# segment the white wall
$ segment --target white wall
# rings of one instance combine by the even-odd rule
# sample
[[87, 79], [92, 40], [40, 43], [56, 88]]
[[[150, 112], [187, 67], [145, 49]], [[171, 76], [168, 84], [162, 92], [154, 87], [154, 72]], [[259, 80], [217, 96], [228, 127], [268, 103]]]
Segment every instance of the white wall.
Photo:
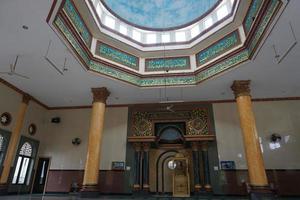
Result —
[[[45, 157], [51, 157], [50, 169], [84, 169], [87, 148], [88, 132], [90, 119], [91, 109], [56, 110], [50, 111], [31, 100], [27, 109], [21, 134], [25, 136], [33, 138], [40, 141], [39, 152], [38, 156]], [[100, 169], [111, 170], [111, 161], [125, 161], [126, 153], [127, 129], [128, 107], [112, 107], [106, 109], [101, 154]], [[20, 104], [22, 100], [22, 95], [5, 85], [0, 83], [0, 115], [4, 112], [9, 112], [12, 116], [12, 123], [8, 126], [4, 126], [0, 125], [0, 128], [11, 132], [14, 127]], [[34, 136], [28, 135], [28, 126], [33, 122], [37, 127], [37, 131]], [[82, 143], [78, 146], [74, 146], [71, 142], [74, 137], [81, 137]], [[52, 117], [61, 117], [61, 124], [54, 124], [50, 122]]]
[[[49, 111], [47, 114], [47, 129], [45, 137], [46, 139], [45, 147], [41, 153], [42, 156], [52, 157], [50, 168], [53, 169], [84, 169], [87, 152], [88, 132], [90, 119], [91, 109], [75, 109], [71, 110], [59, 110]], [[101, 152], [100, 169], [105, 170], [111, 169], [111, 161], [125, 161], [126, 152], [128, 107], [108, 107], [105, 114], [104, 128]], [[74, 146], [71, 141], [76, 137], [81, 138], [82, 142], [79, 146]], [[57, 124], [50, 123], [52, 117], [61, 117], [61, 123]]]
[[[45, 131], [44, 122], [46, 111], [46, 109], [33, 101], [30, 101], [25, 116], [23, 127], [21, 131], [21, 135], [25, 135], [24, 136], [33, 138], [40, 141], [40, 146], [43, 146], [43, 141], [44, 143], [43, 136]], [[22, 101], [22, 95], [13, 90], [5, 85], [1, 84], [0, 85], [0, 114], [6, 112], [10, 113], [12, 117], [12, 121], [10, 125], [6, 126], [4, 126], [0, 125], [0, 128], [11, 132], [15, 124], [19, 108]], [[33, 123], [37, 126], [37, 130], [36, 135], [32, 136], [28, 134], [28, 128], [31, 123]]]
[[[265, 163], [265, 167], [268, 169], [300, 169], [300, 101], [267, 101], [263, 102], [253, 102], [253, 106], [259, 137], [261, 138], [263, 150], [263, 155]], [[215, 123], [217, 140], [219, 157], [220, 161], [225, 160], [230, 160], [235, 161], [237, 169], [246, 169], [247, 167], [244, 154], [244, 149], [236, 104], [234, 103], [218, 103], [213, 105]], [[281, 147], [276, 149], [270, 148], [270, 135], [273, 133], [279, 133], [282, 137]]]

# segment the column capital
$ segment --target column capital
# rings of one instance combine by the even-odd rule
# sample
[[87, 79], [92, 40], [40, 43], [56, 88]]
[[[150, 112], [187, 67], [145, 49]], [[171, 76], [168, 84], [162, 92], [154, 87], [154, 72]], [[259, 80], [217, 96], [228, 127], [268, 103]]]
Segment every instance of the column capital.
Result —
[[135, 151], [137, 152], [141, 151], [142, 144], [137, 142], [132, 144], [134, 148]]
[[191, 146], [193, 151], [199, 151], [199, 142], [191, 142]]
[[29, 94], [25, 93], [24, 93], [22, 97], [22, 103], [28, 104], [31, 99], [31, 96]]
[[93, 102], [101, 102], [106, 103], [106, 101], [108, 97], [110, 94], [110, 93], [107, 89], [106, 87], [102, 87], [100, 88], [93, 88], [91, 89], [93, 96]]
[[203, 151], [208, 151], [208, 142], [203, 142], [201, 145], [202, 152]]
[[250, 82], [252, 81], [248, 80], [235, 80], [232, 85], [231, 88], [235, 96], [235, 98], [239, 97], [240, 96], [250, 96]]
[[150, 149], [151, 144], [149, 143], [143, 143], [143, 150], [146, 152], [148, 152]]

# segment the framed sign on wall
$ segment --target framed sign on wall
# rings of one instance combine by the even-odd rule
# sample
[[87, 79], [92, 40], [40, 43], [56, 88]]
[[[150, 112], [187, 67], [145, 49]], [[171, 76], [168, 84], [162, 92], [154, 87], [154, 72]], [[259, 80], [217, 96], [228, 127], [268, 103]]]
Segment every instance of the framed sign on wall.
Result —
[[125, 162], [121, 161], [113, 161], [112, 164], [112, 170], [124, 170], [125, 168]]
[[229, 170], [236, 169], [235, 164], [235, 162], [233, 161], [222, 161], [220, 162], [221, 166], [221, 169], [225, 170]]

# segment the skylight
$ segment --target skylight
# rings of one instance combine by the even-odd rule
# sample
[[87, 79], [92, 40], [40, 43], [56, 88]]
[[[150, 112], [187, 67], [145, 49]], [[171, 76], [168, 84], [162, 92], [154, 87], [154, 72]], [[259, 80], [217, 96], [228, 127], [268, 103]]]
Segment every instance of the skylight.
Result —
[[194, 26], [191, 30], [191, 37], [195, 37], [196, 36], [200, 33], [200, 30], [199, 25]]
[[217, 11], [217, 15], [219, 21], [220, 20], [225, 17], [225, 16], [229, 14], [228, 10], [226, 5], [221, 6]]
[[170, 34], [166, 33], [162, 34], [162, 41], [163, 43], [167, 43], [170, 42]]
[[176, 32], [175, 36], [176, 38], [176, 42], [182, 42], [186, 40], [186, 37], [185, 32]]
[[146, 40], [147, 44], [151, 44], [156, 43], [156, 34], [152, 33], [153, 34], [147, 34], [147, 39]]
[[141, 41], [141, 33], [139, 31], [135, 30], [134, 31], [133, 29], [132, 34], [133, 39], [139, 42]]
[[205, 19], [204, 24], [204, 26], [206, 29], [212, 26], [213, 25], [213, 21], [212, 17], [207, 17], [209, 18]]
[[[118, 35], [123, 36], [125, 40], [131, 39], [130, 42], [138, 42], [138, 44], [152, 45], [157, 44], [173, 44], [177, 42], [190, 42], [209, 29], [210, 30], [214, 28], [214, 24], [218, 22], [226, 24], [220, 21], [232, 13], [235, 0], [231, 0], [211, 1], [212, 2], [218, 2], [214, 8], [210, 13], [206, 13], [204, 18], [199, 18], [199, 20], [194, 21], [190, 24], [186, 25], [186, 27], [180, 27], [180, 29], [171, 29], [161, 30], [151, 29], [153, 30], [144, 29], [143, 27], [135, 26], [134, 23], [127, 23], [130, 21], [125, 21], [117, 16], [109, 9], [105, 3], [108, 1], [115, 5], [115, 1], [124, 1], [122, 0], [116, 0], [112, 1], [108, 0], [93, 0], [93, 5], [98, 16], [97, 20], [100, 20], [100, 24], [104, 24], [108, 30], [113, 30], [111, 36], [115, 34], [117, 31]], [[175, 21], [179, 19], [175, 17], [171, 19]], [[188, 4], [190, 3], [190, 1], [182, 0]], [[161, 21], [166, 20], [161, 16]], [[169, 0], [160, 0], [164, 2]], [[127, 6], [130, 3], [125, 2]], [[197, 4], [201, 1], [197, 0]], [[184, 11], [183, 13], [189, 13]], [[226, 22], [227, 25], [230, 22]]]
[[115, 27], [115, 19], [111, 18], [113, 17], [106, 16], [105, 19], [105, 25], [109, 27], [110, 28], [114, 29]]
[[120, 33], [125, 34], [123, 35], [127, 35], [127, 27], [123, 25], [120, 25], [119, 29]]

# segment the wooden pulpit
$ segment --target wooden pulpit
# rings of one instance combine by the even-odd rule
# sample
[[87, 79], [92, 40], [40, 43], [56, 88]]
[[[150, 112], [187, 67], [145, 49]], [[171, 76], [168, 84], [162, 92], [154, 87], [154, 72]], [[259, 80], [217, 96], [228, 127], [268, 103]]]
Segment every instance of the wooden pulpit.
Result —
[[188, 168], [188, 158], [184, 157], [184, 155], [180, 153], [177, 153], [174, 158], [174, 167], [175, 167], [173, 175], [173, 197], [190, 197], [190, 180]]

